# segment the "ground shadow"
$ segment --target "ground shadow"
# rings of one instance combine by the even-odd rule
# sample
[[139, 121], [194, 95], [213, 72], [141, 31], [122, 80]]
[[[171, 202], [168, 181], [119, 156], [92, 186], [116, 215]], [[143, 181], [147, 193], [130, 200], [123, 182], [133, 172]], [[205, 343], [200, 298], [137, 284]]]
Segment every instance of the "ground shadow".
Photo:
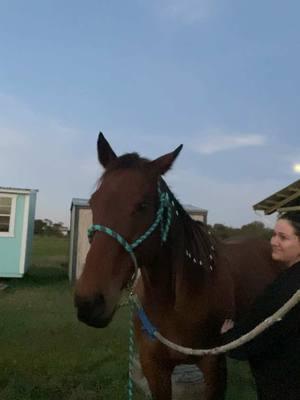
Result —
[[42, 267], [33, 265], [29, 270], [24, 276], [23, 278], [1, 278], [1, 282], [8, 287], [5, 290], [5, 291], [13, 289], [33, 287], [41, 287], [57, 285], [63, 283], [65, 283], [68, 279], [68, 273], [65, 267], [61, 266]]

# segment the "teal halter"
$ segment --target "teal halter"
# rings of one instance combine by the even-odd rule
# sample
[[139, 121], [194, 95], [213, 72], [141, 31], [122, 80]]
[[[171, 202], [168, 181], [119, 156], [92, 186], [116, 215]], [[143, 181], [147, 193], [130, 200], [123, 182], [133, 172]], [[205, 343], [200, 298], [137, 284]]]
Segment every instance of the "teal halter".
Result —
[[[134, 249], [147, 239], [154, 231], [160, 223], [161, 231], [161, 241], [162, 243], [166, 242], [168, 234], [170, 229], [172, 214], [172, 210], [169, 193], [165, 192], [161, 192], [159, 182], [158, 184], [158, 191], [160, 202], [159, 208], [156, 214], [155, 220], [148, 230], [131, 244], [126, 241], [120, 234], [110, 228], [103, 225], [98, 224], [94, 224], [89, 227], [87, 232], [90, 243], [96, 231], [102, 232], [112, 237], [117, 240], [122, 247], [128, 252], [132, 259], [134, 264], [134, 269], [135, 269], [132, 280], [134, 280], [136, 276], [138, 268], [138, 265], [136, 257], [134, 253]], [[166, 218], [164, 213], [165, 209], [167, 211]]]

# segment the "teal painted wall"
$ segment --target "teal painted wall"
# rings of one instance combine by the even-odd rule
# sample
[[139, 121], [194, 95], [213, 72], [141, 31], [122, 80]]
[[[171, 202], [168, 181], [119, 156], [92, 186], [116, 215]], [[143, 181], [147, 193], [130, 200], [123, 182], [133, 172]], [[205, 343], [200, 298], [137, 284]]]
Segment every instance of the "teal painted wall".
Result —
[[20, 276], [19, 268], [21, 249], [22, 236], [23, 224], [24, 210], [25, 196], [18, 193], [16, 201], [16, 211], [15, 222], [14, 237], [4, 237], [0, 236], [0, 277]]

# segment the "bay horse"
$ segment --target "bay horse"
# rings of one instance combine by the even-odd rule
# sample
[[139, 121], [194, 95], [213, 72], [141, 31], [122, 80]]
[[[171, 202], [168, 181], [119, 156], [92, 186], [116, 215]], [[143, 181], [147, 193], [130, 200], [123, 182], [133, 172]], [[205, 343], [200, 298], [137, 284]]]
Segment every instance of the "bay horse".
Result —
[[[79, 320], [91, 326], [102, 328], [109, 324], [117, 307], [122, 291], [132, 278], [135, 263], [140, 267], [141, 277], [135, 286], [135, 292], [138, 296], [148, 317], [163, 336], [180, 345], [193, 348], [209, 348], [220, 344], [220, 329], [225, 318], [237, 319], [244, 313], [255, 299], [279, 272], [278, 266], [272, 261], [270, 244], [261, 240], [241, 240], [226, 242], [218, 241], [204, 223], [194, 221], [179, 203], [162, 177], [171, 167], [183, 146], [150, 162], [134, 153], [117, 156], [101, 132], [98, 138], [98, 159], [105, 170], [90, 200], [93, 222], [90, 232], [91, 243], [84, 269], [75, 287], [75, 303]], [[172, 398], [171, 375], [175, 366], [182, 363], [193, 363], [198, 365], [204, 375], [205, 385], [205, 396], [207, 400], [220, 400], [225, 398], [226, 382], [226, 364], [224, 355], [199, 357], [186, 356], [166, 347], [156, 340], [151, 340], [143, 328], [139, 319], [134, 316], [135, 333], [142, 368], [154, 400], [168, 400]]]

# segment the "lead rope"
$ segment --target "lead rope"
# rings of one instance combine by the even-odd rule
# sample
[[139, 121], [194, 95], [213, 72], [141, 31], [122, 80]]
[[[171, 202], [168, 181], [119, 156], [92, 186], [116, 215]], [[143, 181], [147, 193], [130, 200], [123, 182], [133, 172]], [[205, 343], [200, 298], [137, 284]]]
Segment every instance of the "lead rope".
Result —
[[142, 321], [145, 329], [151, 339], [156, 339], [171, 349], [187, 355], [197, 356], [214, 355], [221, 354], [237, 348], [253, 339], [275, 323], [280, 322], [285, 315], [300, 302], [300, 288], [294, 294], [283, 306], [272, 315], [267, 318], [247, 333], [227, 344], [218, 347], [206, 349], [195, 349], [182, 346], [174, 343], [162, 336], [157, 329], [148, 319], [137, 296], [133, 295], [131, 299], [131, 302], [138, 311], [138, 314]]
[[[136, 303], [135, 303], [132, 291], [129, 296], [129, 328], [128, 351], [129, 355], [128, 364], [128, 400], [133, 400], [134, 392], [133, 376], [134, 364], [135, 351], [134, 330], [133, 317], [136, 310]], [[169, 207], [169, 196], [166, 192], [164, 200], [167, 206], [167, 216], [165, 225], [161, 222], [161, 236], [162, 242], [166, 242], [171, 223], [172, 215], [171, 207]], [[161, 214], [161, 219], [164, 210], [162, 207]], [[137, 274], [135, 274], [135, 279], [137, 279]], [[136, 264], [136, 270], [139, 268]], [[159, 193], [161, 197], [160, 188]], [[135, 283], [133, 282], [133, 288]], [[152, 231], [157, 227], [155, 227]]]
[[135, 349], [134, 340], [133, 318], [134, 310], [135, 306], [133, 301], [132, 300], [132, 296], [129, 296], [129, 307], [130, 311], [129, 320], [129, 332], [128, 347], [129, 357], [128, 378], [128, 400], [133, 400], [133, 375], [134, 355], [134, 347]]

